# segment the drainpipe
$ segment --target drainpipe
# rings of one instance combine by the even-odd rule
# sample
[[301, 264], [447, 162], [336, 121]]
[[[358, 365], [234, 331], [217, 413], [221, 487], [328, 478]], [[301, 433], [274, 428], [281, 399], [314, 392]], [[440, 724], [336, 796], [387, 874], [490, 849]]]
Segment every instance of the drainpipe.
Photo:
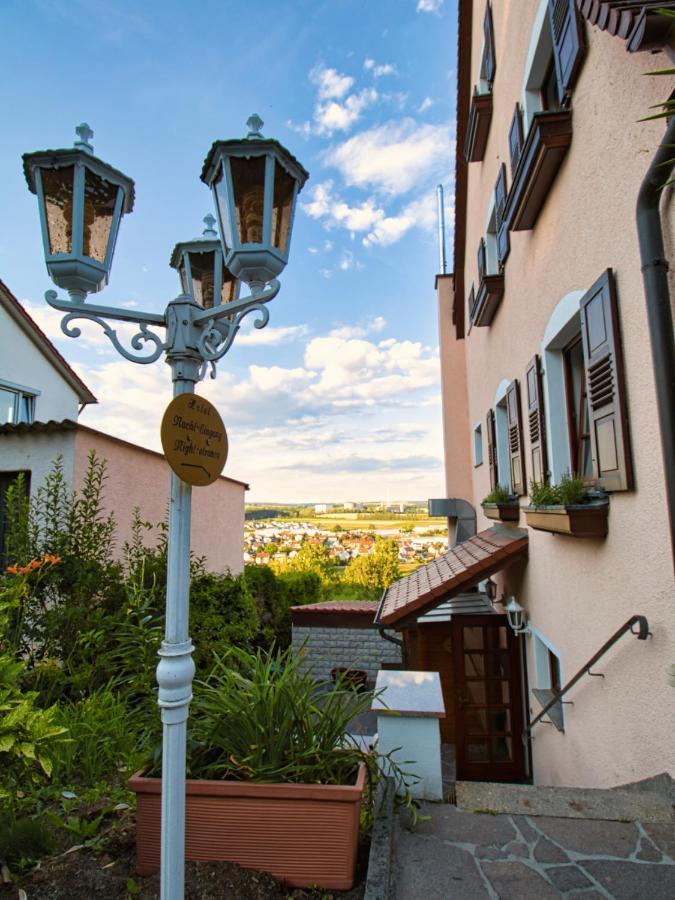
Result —
[[[387, 632], [386, 628], [379, 625], [378, 630], [379, 634], [383, 639], [397, 645], [401, 650], [402, 664], [405, 669], [407, 663], [405, 642], [401, 639], [393, 636], [393, 634]], [[386, 593], [386, 588], [382, 594], [380, 601], [380, 610]]]
[[637, 226], [652, 354], [664, 466], [666, 494], [670, 524], [671, 547], [675, 564], [675, 343], [668, 280], [668, 262], [665, 256], [662, 225], [659, 208], [662, 192], [675, 166], [675, 115], [670, 120], [662, 141], [651, 163], [640, 188], [637, 204]]

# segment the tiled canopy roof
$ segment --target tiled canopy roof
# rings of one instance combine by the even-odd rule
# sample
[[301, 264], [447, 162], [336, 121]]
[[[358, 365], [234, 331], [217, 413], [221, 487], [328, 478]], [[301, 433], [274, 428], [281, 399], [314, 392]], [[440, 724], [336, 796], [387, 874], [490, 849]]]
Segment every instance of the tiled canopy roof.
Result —
[[420, 615], [452, 596], [475, 585], [480, 581], [503, 568], [515, 558], [527, 552], [528, 542], [527, 532], [517, 529], [508, 529], [501, 526], [494, 526], [452, 548], [440, 557], [391, 585], [387, 590], [381, 602], [376, 621], [383, 625], [394, 625], [411, 616]]
[[355, 613], [369, 616], [372, 618], [377, 609], [378, 605], [377, 601], [337, 600], [330, 600], [317, 603], [290, 607], [292, 611], [310, 611], [314, 613]]

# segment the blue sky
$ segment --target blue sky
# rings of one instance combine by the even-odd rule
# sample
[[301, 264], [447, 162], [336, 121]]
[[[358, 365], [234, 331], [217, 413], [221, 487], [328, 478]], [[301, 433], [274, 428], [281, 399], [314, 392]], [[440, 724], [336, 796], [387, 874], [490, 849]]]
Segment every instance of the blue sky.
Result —
[[81, 414], [84, 423], [159, 450], [159, 422], [171, 391], [167, 365], [136, 366], [119, 358], [93, 324], [77, 341], [60, 336], [58, 316], [41, 299], [51, 285], [44, 266], [35, 199], [27, 190], [21, 169], [21, 152], [72, 144], [74, 125], [86, 120], [93, 128], [95, 153], [136, 180], [136, 206], [122, 223], [109, 286], [96, 301], [159, 310], [178, 292], [177, 276], [167, 263], [175, 242], [198, 236], [212, 201], [198, 174], [212, 141], [245, 134], [247, 117], [255, 110], [264, 120], [263, 134], [280, 139], [310, 172], [296, 217], [290, 261], [264, 331], [243, 330], [218, 368], [218, 378], [198, 388], [217, 404], [228, 430], [231, 453], [224, 473], [251, 483], [250, 501], [409, 499], [443, 495], [442, 447], [434, 274], [438, 271], [434, 188], [440, 182], [445, 186], [447, 218], [451, 221], [453, 186], [456, 0], [272, 0], [189, 3], [119, 0], [0, 0], [3, 128], [0, 144], [2, 218], [0, 222], [0, 276], [39, 322], [100, 400]]

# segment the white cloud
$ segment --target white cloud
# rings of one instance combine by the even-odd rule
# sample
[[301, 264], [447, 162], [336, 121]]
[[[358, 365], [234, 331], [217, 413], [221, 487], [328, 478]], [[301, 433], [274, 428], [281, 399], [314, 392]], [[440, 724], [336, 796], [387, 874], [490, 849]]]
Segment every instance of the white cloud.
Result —
[[443, 4], [444, 0], [418, 0], [416, 8], [416, 12], [434, 13], [438, 14]]
[[347, 131], [358, 120], [365, 109], [377, 101], [379, 93], [373, 88], [365, 88], [359, 92], [348, 96], [342, 102], [332, 99], [317, 103], [314, 112], [314, 119], [317, 133], [330, 135], [337, 131]]
[[355, 206], [351, 206], [339, 197], [334, 194], [334, 183], [331, 179], [315, 185], [310, 192], [310, 200], [300, 204], [301, 208], [312, 218], [322, 220], [328, 227], [341, 226], [350, 231], [365, 231], [370, 229], [373, 225], [384, 217], [384, 210], [376, 206], [374, 199], [369, 199]]
[[418, 112], [420, 113], [424, 112], [432, 106], [434, 102], [431, 97], [426, 96], [418, 108]]
[[[387, 323], [383, 317], [377, 316], [370, 321], [363, 325], [350, 325], [340, 326], [331, 330], [327, 337], [349, 340], [355, 338], [362, 338], [371, 333], [376, 333], [381, 331], [386, 327]], [[390, 346], [397, 342], [392, 337]], [[377, 347], [382, 347], [385, 342], [380, 342]]]
[[367, 58], [364, 62], [364, 69], [371, 72], [375, 78], [397, 74], [397, 71], [394, 65], [388, 63], [382, 64], [377, 64], [373, 58]]
[[438, 170], [447, 168], [453, 156], [454, 146], [449, 125], [419, 125], [412, 117], [389, 122], [361, 132], [325, 153], [325, 161], [328, 165], [337, 168], [348, 185], [373, 189], [394, 196], [407, 192]]
[[343, 75], [333, 68], [329, 68], [318, 65], [311, 70], [309, 75], [310, 81], [318, 87], [318, 97], [320, 100], [331, 99], [340, 99], [351, 89], [354, 83], [354, 77]]

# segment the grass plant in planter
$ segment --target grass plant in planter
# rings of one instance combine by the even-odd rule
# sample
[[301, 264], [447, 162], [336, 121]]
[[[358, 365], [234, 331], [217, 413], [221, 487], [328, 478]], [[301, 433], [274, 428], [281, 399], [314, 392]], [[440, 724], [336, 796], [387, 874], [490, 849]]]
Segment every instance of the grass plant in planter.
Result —
[[509, 521], [518, 522], [520, 511], [517, 495], [512, 493], [503, 485], [497, 484], [487, 496], [482, 500], [481, 505], [486, 516], [491, 519], [501, 521]]
[[[186, 860], [228, 860], [248, 868], [262, 869], [298, 888], [313, 885], [331, 889], [349, 889], [353, 885], [362, 801], [371, 797], [375, 781], [385, 766], [390, 775], [391, 760], [363, 751], [347, 732], [350, 720], [370, 707], [372, 696], [355, 691], [343, 678], [335, 684], [316, 682], [300, 669], [300, 659], [289, 650], [282, 653], [251, 652], [234, 648], [218, 659], [207, 680], [196, 682], [188, 746], [188, 778], [186, 786]], [[137, 872], [147, 875], [159, 869], [160, 859], [161, 780], [157, 765], [146, 774], [138, 773], [130, 779], [129, 788], [137, 794]]]
[[606, 494], [589, 489], [580, 475], [572, 475], [565, 473], [557, 486], [531, 481], [530, 486], [531, 505], [525, 509], [525, 513], [527, 525], [535, 529], [580, 537], [603, 537], [607, 535], [609, 502]]

